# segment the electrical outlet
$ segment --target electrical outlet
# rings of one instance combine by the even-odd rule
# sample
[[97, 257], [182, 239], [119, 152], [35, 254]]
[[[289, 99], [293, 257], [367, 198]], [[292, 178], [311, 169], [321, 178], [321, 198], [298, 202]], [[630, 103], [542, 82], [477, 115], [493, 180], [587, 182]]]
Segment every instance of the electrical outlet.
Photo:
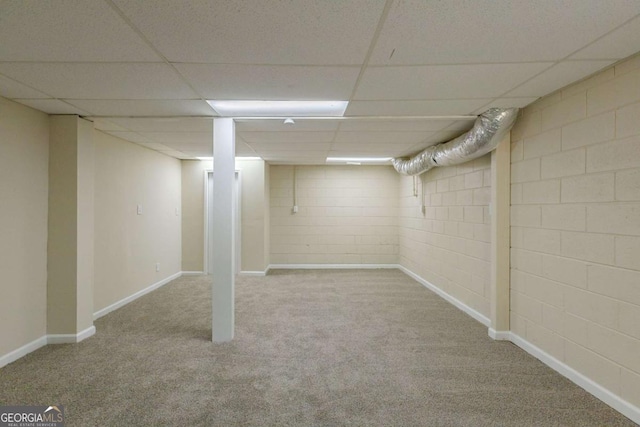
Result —
[[179, 216], [179, 209], [177, 206], [175, 209], [175, 216]]
[[298, 213], [298, 206], [296, 205], [294, 205], [292, 211], [294, 214], [297, 213]]
[[140, 204], [138, 204], [137, 207], [137, 215], [142, 215], [143, 211], [142, 205]]
[[156, 272], [159, 272], [160, 270], [160, 263], [156, 263]]

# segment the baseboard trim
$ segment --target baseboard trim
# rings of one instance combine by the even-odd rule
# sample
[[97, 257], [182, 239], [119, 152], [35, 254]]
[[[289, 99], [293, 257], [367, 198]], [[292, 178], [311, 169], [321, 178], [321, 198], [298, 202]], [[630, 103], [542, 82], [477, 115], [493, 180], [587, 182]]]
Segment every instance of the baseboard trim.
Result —
[[640, 408], [626, 401], [617, 395], [580, 373], [523, 338], [511, 332], [509, 334], [509, 340], [516, 345], [551, 368], [610, 406], [636, 423], [640, 424]]
[[241, 271], [239, 274], [239, 275], [244, 276], [266, 276], [268, 271], [269, 270], [264, 270], [266, 271]]
[[47, 336], [45, 335], [41, 337], [26, 344], [21, 347], [6, 354], [0, 357], [0, 368], [1, 368], [17, 360], [38, 349], [47, 345]]
[[51, 334], [47, 335], [47, 344], [63, 344], [78, 343], [94, 335], [96, 331], [95, 326], [92, 326], [76, 334]]
[[182, 271], [181, 274], [183, 276], [199, 276], [204, 275], [204, 272], [202, 271]]
[[274, 269], [397, 269], [401, 267], [397, 264], [270, 264], [267, 271]]
[[509, 331], [496, 331], [496, 330], [492, 328], [488, 328], [488, 334], [491, 339], [498, 341], [511, 341], [511, 332]]
[[183, 272], [178, 272], [147, 287], [133, 294], [94, 313], [93, 317], [95, 321], [96, 320], [105, 315], [113, 311], [118, 309], [131, 302], [152, 291], [157, 289], [166, 284], [182, 276]]
[[444, 291], [402, 265], [398, 265], [397, 268], [415, 280], [447, 301], [479, 322], [488, 327], [490, 326], [490, 319]]

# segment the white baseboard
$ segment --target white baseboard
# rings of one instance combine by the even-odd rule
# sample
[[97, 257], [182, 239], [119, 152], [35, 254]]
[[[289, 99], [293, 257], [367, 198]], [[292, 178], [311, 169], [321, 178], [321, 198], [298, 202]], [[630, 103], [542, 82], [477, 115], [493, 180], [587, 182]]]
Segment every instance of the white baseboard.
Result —
[[488, 327], [490, 326], [490, 319], [474, 309], [437, 287], [415, 273], [400, 264], [397, 267], [406, 274], [453, 305], [484, 325]]
[[0, 369], [8, 364], [13, 362], [40, 348], [47, 344], [47, 336], [45, 335], [27, 344], [0, 357]]
[[401, 267], [397, 264], [270, 264], [267, 270], [275, 269], [397, 269]]
[[183, 272], [178, 272], [147, 287], [133, 294], [94, 313], [93, 317], [95, 321], [96, 320], [101, 317], [131, 302], [152, 291], [157, 289], [162, 286], [182, 276]]
[[596, 397], [636, 423], [640, 424], [640, 408], [624, 400], [620, 397], [577, 371], [516, 334], [509, 332], [509, 340], [551, 368]]
[[239, 274], [239, 275], [244, 276], [266, 276], [268, 271], [269, 270], [264, 270], [266, 271], [241, 271]]
[[204, 275], [204, 272], [202, 271], [182, 271], [181, 274], [181, 276], [199, 276]]
[[526, 340], [510, 331], [497, 331], [490, 327], [490, 319], [469, 307], [465, 304], [435, 286], [403, 266], [398, 266], [399, 269], [426, 287], [488, 327], [488, 333], [490, 337], [496, 340], [510, 341], [557, 372], [576, 384], [636, 423], [640, 424], [640, 408], [628, 402], [544, 351]]
[[0, 368], [1, 368], [23, 357], [30, 353], [39, 349], [49, 344], [55, 344], [78, 343], [95, 334], [96, 330], [94, 325], [76, 334], [53, 334], [45, 335], [7, 354], [0, 357]]
[[95, 326], [92, 326], [84, 330], [77, 334], [51, 334], [47, 335], [47, 344], [59, 344], [78, 343], [94, 335], [96, 331]]
[[511, 332], [509, 331], [497, 331], [493, 328], [489, 328], [488, 333], [489, 337], [495, 340], [500, 341], [511, 341]]

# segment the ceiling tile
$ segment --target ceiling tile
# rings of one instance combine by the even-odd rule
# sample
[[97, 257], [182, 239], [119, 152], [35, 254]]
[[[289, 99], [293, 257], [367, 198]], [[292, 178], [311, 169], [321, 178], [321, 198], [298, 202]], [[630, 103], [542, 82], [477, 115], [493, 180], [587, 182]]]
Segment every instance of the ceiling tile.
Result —
[[87, 109], [97, 116], [182, 116], [193, 115], [212, 116], [215, 114], [206, 102], [199, 100], [94, 100], [87, 100], [69, 99], [68, 102], [81, 108]]
[[300, 151], [296, 152], [286, 151], [268, 150], [263, 151], [255, 151], [259, 156], [265, 159], [298, 159], [321, 158], [326, 158], [328, 151]]
[[106, 2], [93, 0], [77, 1], [37, 0], [22, 0], [0, 2], [0, 14], [2, 21], [0, 28], [0, 61], [130, 61], [145, 62], [162, 60], [154, 52], [120, 17]]
[[202, 132], [137, 132], [141, 135], [151, 141], [166, 144], [212, 144], [212, 133]]
[[145, 147], [148, 148], [159, 151], [163, 151], [172, 150], [168, 146], [161, 144], [157, 143], [153, 143], [137, 142], [137, 144]]
[[354, 99], [361, 100], [420, 100], [487, 98], [494, 98], [511, 89], [552, 65], [548, 63], [527, 63], [523, 64], [491, 64], [469, 65], [431, 66], [399, 67], [368, 67], [365, 71], [358, 88]]
[[582, 49], [570, 57], [570, 59], [620, 59], [625, 58], [637, 52], [640, 45], [640, 16], [636, 18], [607, 35]]
[[213, 126], [213, 118], [185, 117], [169, 117], [167, 118], [113, 118], [109, 119], [110, 122], [132, 131], [147, 132], [207, 132], [212, 136]]
[[380, 132], [405, 131], [410, 132], [429, 132], [441, 130], [453, 123], [451, 120], [412, 120], [400, 119], [392, 120], [388, 119], [368, 120], [345, 120], [340, 123], [340, 131], [357, 131]]
[[571, 83], [590, 75], [599, 70], [615, 62], [607, 59], [607, 61], [565, 61], [557, 64], [522, 85], [507, 93], [507, 97], [540, 97], [550, 93]]
[[302, 131], [334, 131], [338, 129], [339, 121], [337, 120], [312, 120], [296, 119], [294, 125], [284, 124], [282, 119], [276, 120], [236, 120], [236, 129], [238, 132], [257, 131], [297, 132]]
[[40, 111], [50, 114], [75, 114], [85, 116], [90, 114], [89, 112], [57, 99], [13, 99], [17, 102], [23, 104]]
[[327, 151], [331, 149], [332, 143], [330, 142], [306, 142], [302, 143], [290, 142], [255, 142], [248, 145], [256, 151]]
[[386, 143], [337, 143], [332, 146], [332, 151], [341, 152], [340, 151], [370, 153], [395, 153], [410, 149], [417, 144], [411, 143], [392, 143], [394, 144]]
[[180, 72], [205, 99], [236, 99], [301, 100], [348, 100], [354, 88], [360, 69], [359, 67], [322, 67], [286, 66], [231, 65], [189, 64], [175, 64]]
[[607, 1], [566, 0], [562, 1], [498, 0], [456, 0], [438, 1], [408, 0], [394, 3], [373, 51], [370, 64], [432, 64], [553, 61], [561, 59], [625, 22], [628, 18], [640, 13], [640, 4], [633, 0], [617, 0], [614, 7]]
[[540, 97], [515, 97], [511, 98], [505, 97], [496, 99], [472, 112], [478, 115], [482, 113], [491, 108], [523, 108], [531, 103], [535, 101]]
[[482, 99], [439, 100], [380, 101], [350, 101], [345, 116], [415, 116], [448, 115], [466, 115], [471, 113], [478, 108], [492, 101], [493, 98], [486, 98]]
[[248, 143], [265, 142], [332, 142], [334, 136], [334, 132], [238, 132], [242, 139]]
[[415, 144], [425, 139], [431, 132], [396, 132], [368, 131], [339, 131], [336, 135], [334, 142], [337, 143], [362, 143], [366, 144], [375, 143], [387, 143], [391, 144], [400, 143], [410, 143]]
[[31, 98], [50, 98], [49, 96], [41, 92], [31, 88], [16, 81], [12, 79], [0, 75], [0, 96], [11, 99], [14, 98], [20, 98], [24, 99]]
[[198, 97], [168, 64], [148, 63], [143, 64], [121, 63], [0, 63], [0, 72], [20, 82], [58, 98], [85, 99], [190, 99]]
[[116, 4], [145, 35], [171, 62], [187, 62], [263, 64], [360, 64], [364, 59], [374, 34], [376, 26], [384, 7], [384, 0], [365, 0], [335, 1], [309, 0], [280, 2], [257, 0], [239, 2], [225, 1], [192, 0], [178, 8], [174, 0], [115, 0]]

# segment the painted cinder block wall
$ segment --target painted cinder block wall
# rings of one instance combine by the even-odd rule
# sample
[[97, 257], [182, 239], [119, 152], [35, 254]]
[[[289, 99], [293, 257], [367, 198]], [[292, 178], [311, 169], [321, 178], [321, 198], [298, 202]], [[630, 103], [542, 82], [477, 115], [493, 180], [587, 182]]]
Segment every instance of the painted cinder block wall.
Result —
[[293, 264], [398, 264], [398, 203], [397, 193], [399, 176], [391, 166], [296, 166], [297, 198], [298, 213], [292, 213], [294, 194], [294, 166], [272, 165], [270, 172], [270, 261], [272, 265]]
[[[458, 166], [435, 168], [417, 177], [414, 191], [414, 177], [401, 176], [399, 190], [400, 203], [399, 220], [399, 264], [484, 316], [489, 318], [490, 312], [491, 223], [489, 208], [491, 197], [491, 154], [479, 158]], [[424, 213], [420, 208], [424, 200]]]
[[640, 406], [640, 57], [636, 56], [583, 81], [551, 94], [524, 109], [512, 132], [511, 239], [511, 328], [513, 332], [635, 406]]

